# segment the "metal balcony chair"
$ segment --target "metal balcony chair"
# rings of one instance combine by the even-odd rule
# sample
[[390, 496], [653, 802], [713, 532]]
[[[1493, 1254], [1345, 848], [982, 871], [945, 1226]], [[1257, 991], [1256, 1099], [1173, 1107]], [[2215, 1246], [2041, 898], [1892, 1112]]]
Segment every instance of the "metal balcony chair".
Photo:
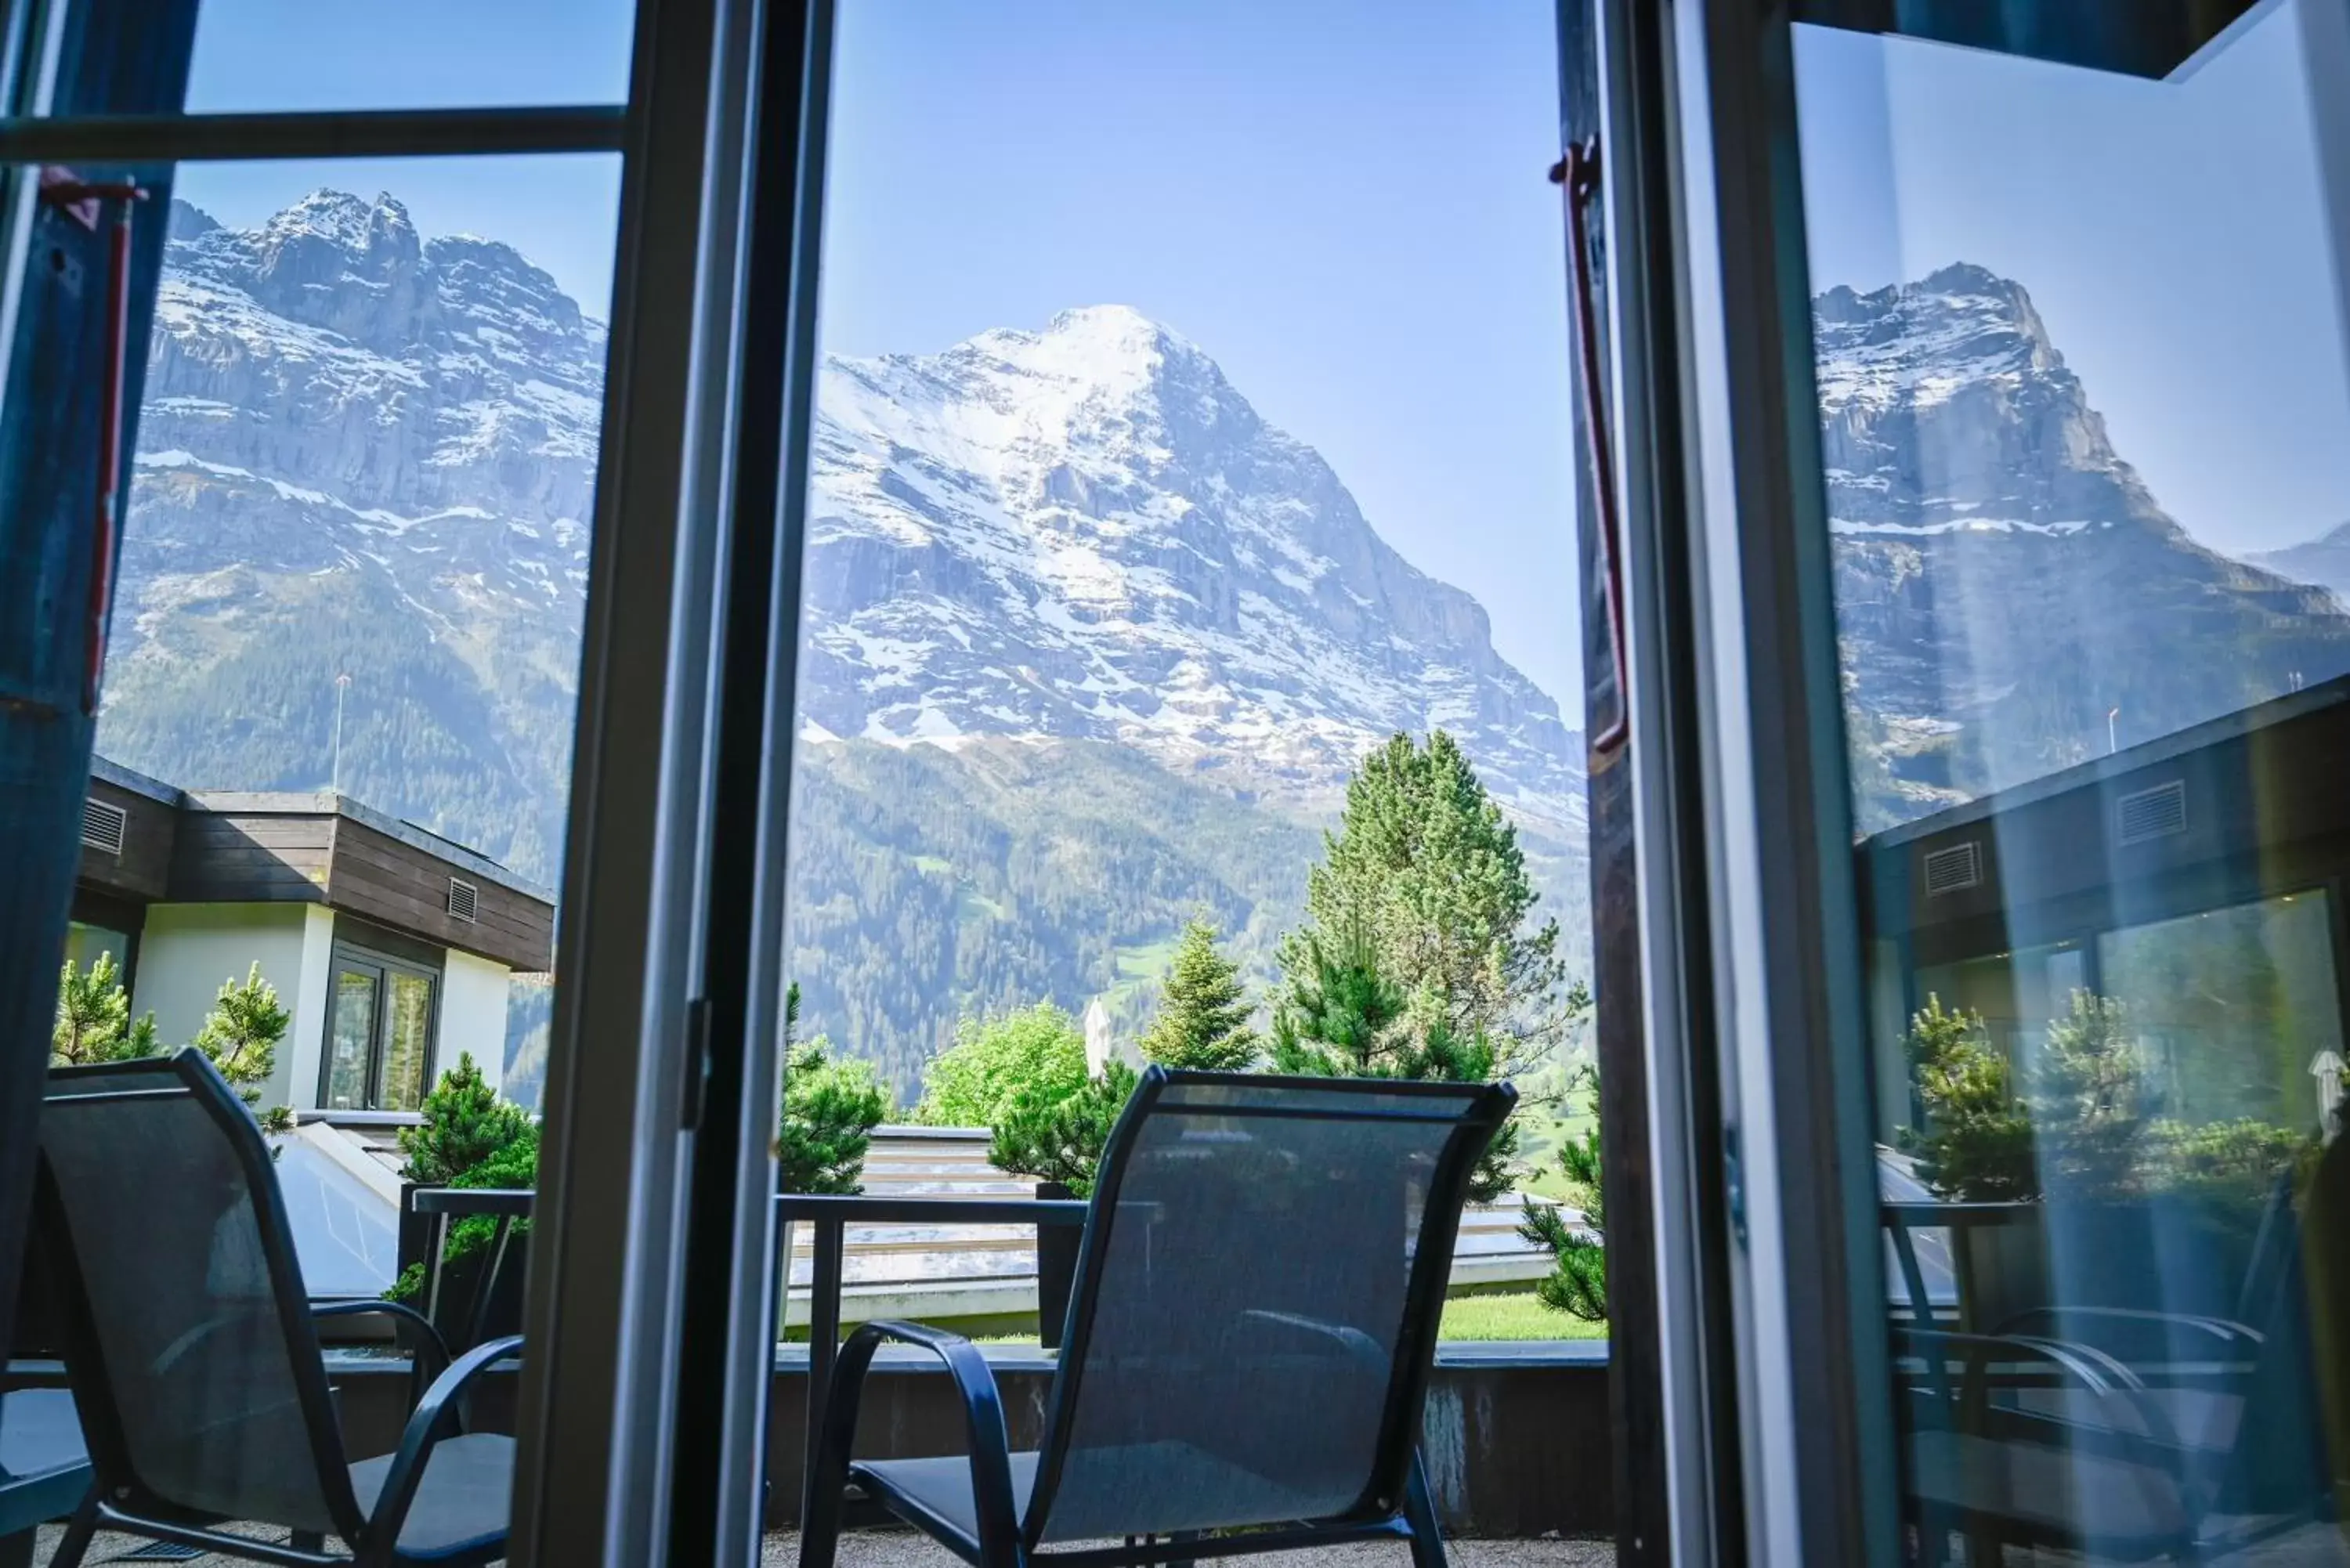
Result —
[[[31, 1568], [38, 1526], [70, 1514], [90, 1491], [91, 1469], [69, 1392], [59, 1388], [21, 1387], [0, 1393], [0, 1568]], [[48, 1359], [54, 1353], [55, 1320], [41, 1247], [26, 1247], [10, 1361], [19, 1363]]]
[[[804, 1525], [802, 1568], [833, 1568], [850, 1482], [979, 1568], [1098, 1568], [1286, 1550], [1355, 1539], [1407, 1539], [1418, 1568], [1442, 1568], [1445, 1554], [1415, 1440], [1470, 1171], [1515, 1103], [1511, 1086], [1253, 1076], [1149, 1068], [1116, 1126], [1101, 1159], [1040, 1449], [1010, 1452], [999, 1395], [982, 1354], [962, 1336], [902, 1322], [868, 1323], [847, 1341], [835, 1375]], [[884, 1340], [923, 1347], [942, 1360], [964, 1402], [971, 1451], [963, 1458], [852, 1461], [862, 1379]]]
[[[2350, 1353], [2345, 1302], [2350, 1299], [2350, 1138], [2336, 1138], [2302, 1188], [2284, 1177], [2269, 1207], [2233, 1318], [2094, 1306], [2048, 1307], [2014, 1314], [1988, 1334], [1966, 1334], [1897, 1324], [1893, 1333], [1914, 1369], [1907, 1402], [1908, 1507], [1935, 1563], [1950, 1530], [1962, 1530], [1985, 1557], [2008, 1545], [2053, 1547], [2118, 1561], [2196, 1561], [2243, 1551], [2309, 1520], [2337, 1517], [2340, 1497], [2350, 1497]], [[2151, 1369], [2183, 1364], [2192, 1376], [2171, 1382]]]
[[[53, 1564], [77, 1568], [97, 1528], [118, 1529], [229, 1555], [282, 1564], [483, 1563], [504, 1555], [513, 1452], [511, 1438], [461, 1430], [467, 1386], [520, 1347], [518, 1337], [484, 1343], [451, 1364], [421, 1315], [385, 1302], [307, 1302], [269, 1151], [253, 1117], [200, 1053], [186, 1048], [172, 1057], [52, 1071], [42, 1122], [39, 1196], [62, 1312], [66, 1366], [99, 1483], [74, 1518]], [[349, 1462], [313, 1323], [321, 1315], [386, 1313], [407, 1320], [438, 1374], [417, 1404], [394, 1454]], [[290, 1532], [283, 1542], [229, 1533], [215, 1527], [232, 1520], [276, 1525]]]

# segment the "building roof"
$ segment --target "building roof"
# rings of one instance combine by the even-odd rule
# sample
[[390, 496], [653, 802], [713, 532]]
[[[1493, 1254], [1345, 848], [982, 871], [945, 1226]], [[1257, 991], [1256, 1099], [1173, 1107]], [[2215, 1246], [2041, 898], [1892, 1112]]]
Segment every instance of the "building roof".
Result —
[[469, 847], [335, 792], [187, 791], [97, 757], [93, 764], [79, 879], [84, 889], [120, 904], [315, 902], [349, 912], [402, 935], [475, 953], [516, 969], [538, 971], [552, 965], [554, 894]]

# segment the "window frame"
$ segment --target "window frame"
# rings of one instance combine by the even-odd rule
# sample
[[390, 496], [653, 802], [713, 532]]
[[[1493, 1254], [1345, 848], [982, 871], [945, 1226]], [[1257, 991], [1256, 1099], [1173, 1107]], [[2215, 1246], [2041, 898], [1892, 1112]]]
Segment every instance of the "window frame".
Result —
[[1873, 1112], [1835, 661], [1834, 621], [1812, 403], [1804, 255], [1783, 227], [1803, 207], [1794, 132], [1792, 46], [1786, 9], [1709, 0], [1583, 0], [1600, 19], [1608, 333], [1627, 579], [1626, 605], [1638, 943], [1648, 1087], [1666, 1502], [1635, 1526], [1670, 1534], [1655, 1561], [1898, 1561], [1893, 1435], [1873, 1174], [1835, 1155], [1866, 1142]]
[[426, 1015], [427, 1049], [424, 1080], [420, 1095], [430, 1092], [437, 1051], [443, 971], [422, 962], [393, 955], [338, 937], [331, 945], [317, 1103], [328, 1110], [328, 1088], [333, 1075], [335, 1027], [342, 999], [339, 981], [344, 974], [366, 970], [374, 975], [374, 1014], [369, 1044], [364, 1106], [353, 1108], [369, 1111], [415, 1109], [384, 1105], [384, 1075], [389, 1059], [392, 1011], [390, 1004], [391, 977], [399, 973], [424, 980], [429, 988]]
[[[1674, 1561], [1726, 1557], [1769, 1563], [1899, 1561], [1898, 1477], [1874, 1161], [1869, 1005], [1856, 877], [1814, 363], [1792, 28], [1795, 20], [1933, 36], [1936, 26], [2013, 26], [2022, 34], [1963, 40], [2088, 68], [2163, 77], [2225, 40], [2188, 1], [2066, 0], [2017, 21], [1992, 6], [1887, 6], [1874, 0], [1579, 1], [1605, 20], [1610, 311], [1627, 529], [1628, 637], [1647, 1006], [1683, 1005], [1649, 1041], [1664, 1358]], [[1717, 1175], [1735, 1221], [1726, 1240], [1705, 1232], [1702, 1152], [1710, 1141], [1729, 1151]], [[1733, 1366], [1684, 1404], [1671, 1378], [1724, 1343]], [[2338, 984], [2349, 986], [2350, 923], [2337, 896], [2332, 912]], [[1642, 587], [1680, 563], [1687, 603]], [[1676, 1312], [1700, 1320], [1694, 1352], [1675, 1340]], [[1675, 471], [1644, 499], [1638, 462]], [[1704, 1265], [1726, 1258], [1726, 1289], [1704, 1288]], [[1669, 1201], [1689, 1169], [1699, 1189], [1686, 1208]], [[1691, 1415], [1733, 1435], [1709, 1449]], [[1712, 1542], [1679, 1532], [1711, 1511]], [[1677, 1259], [1692, 1256], [1697, 1283], [1676, 1288]], [[1643, 223], [1638, 203], [1659, 192], [1664, 213]]]
[[[828, 36], [829, 0], [638, 0], [627, 103], [514, 108], [101, 116], [50, 115], [60, 45], [81, 15], [135, 20], [135, 0], [0, 0], [0, 387], [7, 386], [42, 164], [169, 167], [181, 162], [535, 152], [618, 154], [622, 171], [611, 317], [582, 640], [553, 1023], [522, 1371], [510, 1562], [660, 1562], [678, 1514], [729, 1504], [756, 1545], [762, 1471], [728, 1476], [726, 1500], [671, 1495], [679, 1402], [712, 1392], [679, 1387], [681, 1342], [743, 1339], [741, 1324], [684, 1322], [681, 1307], [690, 1245], [705, 1256], [697, 1272], [733, 1270], [733, 1245], [771, 1231], [763, 1209], [712, 1234], [688, 1216], [695, 1165], [737, 1171], [743, 1192], [772, 1185], [773, 1051], [735, 1050], [756, 1078], [734, 1096], [750, 1110], [702, 1125], [705, 1019], [712, 983], [729, 987], [755, 1022], [764, 1005], [739, 972], [705, 973], [708, 922], [751, 924], [750, 888], [712, 888], [710, 846], [722, 809], [779, 863], [790, 757], [759, 734], [765, 703], [745, 714], [755, 740], [727, 763], [752, 787], [717, 790], [715, 649], [735, 561], [727, 540], [759, 507], [735, 505], [735, 475], [775, 463], [783, 421], [741, 445], [747, 193], [763, 123], [798, 142], [814, 72], [785, 74], [762, 99], [758, 66], [771, 37], [803, 51]], [[757, 1459], [764, 1422], [723, 1386], [734, 1464]], [[814, 253], [806, 202], [784, 202], [779, 237], [788, 254]], [[813, 324], [812, 296], [769, 279], [762, 297], [791, 300], [777, 324]], [[796, 558], [776, 640], [796, 646]], [[755, 541], [745, 572], [780, 570]], [[702, 1301], [703, 1318], [734, 1303]]]

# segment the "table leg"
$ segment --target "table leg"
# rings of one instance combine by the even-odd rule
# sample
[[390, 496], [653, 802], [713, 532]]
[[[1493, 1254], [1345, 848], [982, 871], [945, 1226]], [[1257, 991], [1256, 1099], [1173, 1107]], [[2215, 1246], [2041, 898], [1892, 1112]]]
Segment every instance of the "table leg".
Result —
[[801, 1519], [806, 1521], [814, 1493], [815, 1469], [824, 1426], [825, 1409], [840, 1341], [840, 1326], [844, 1223], [837, 1220], [823, 1220], [814, 1223], [808, 1362]]
[[32, 1568], [36, 1550], [36, 1530], [29, 1528], [0, 1538], [0, 1568]]

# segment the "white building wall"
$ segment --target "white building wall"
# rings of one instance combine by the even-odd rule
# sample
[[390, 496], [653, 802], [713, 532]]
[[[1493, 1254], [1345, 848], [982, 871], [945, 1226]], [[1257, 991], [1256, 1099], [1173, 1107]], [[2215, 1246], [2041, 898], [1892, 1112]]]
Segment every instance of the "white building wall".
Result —
[[446, 952], [440, 1002], [439, 1026], [432, 1080], [454, 1066], [461, 1053], [470, 1053], [491, 1087], [500, 1086], [504, 1064], [510, 970], [504, 965], [453, 949]]
[[141, 936], [132, 1002], [133, 1016], [151, 1011], [155, 1014], [159, 1042], [169, 1050], [193, 1043], [224, 983], [242, 982], [255, 963], [292, 1017], [286, 1040], [278, 1046], [274, 1073], [263, 1090], [262, 1106], [294, 1103], [288, 1089], [297, 1082], [296, 1061], [307, 1029], [311, 1090], [298, 1104], [315, 1100], [317, 1044], [323, 1023], [327, 960], [321, 937], [315, 965], [312, 961], [314, 917], [331, 919], [318, 905], [283, 903], [152, 905], [148, 909]]

